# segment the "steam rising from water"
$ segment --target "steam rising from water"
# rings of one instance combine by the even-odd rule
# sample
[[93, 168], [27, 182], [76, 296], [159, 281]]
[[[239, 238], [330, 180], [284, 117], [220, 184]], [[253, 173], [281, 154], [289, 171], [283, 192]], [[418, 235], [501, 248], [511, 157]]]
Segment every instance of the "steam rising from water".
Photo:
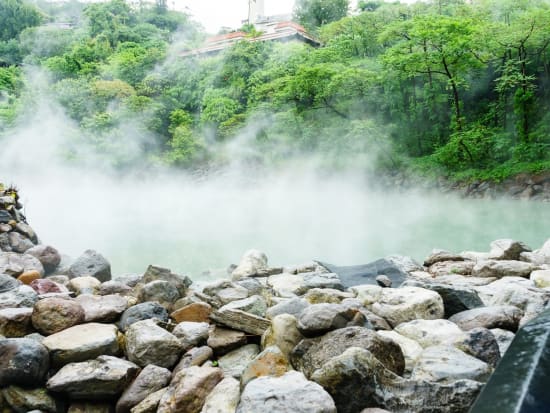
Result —
[[[75, 139], [75, 126], [46, 96], [37, 102], [16, 131], [3, 142], [0, 154], [0, 180], [18, 185], [29, 221], [43, 241], [74, 257], [89, 248], [98, 250], [112, 262], [114, 273], [142, 272], [148, 264], [154, 263], [195, 275], [206, 269], [225, 267], [238, 259], [246, 249], [255, 248], [265, 251], [273, 265], [298, 263], [318, 259], [343, 265], [363, 263], [394, 253], [412, 256], [420, 260], [435, 247], [458, 251], [466, 249], [487, 250], [490, 240], [506, 237], [520, 239], [537, 248], [549, 234], [543, 232], [548, 205], [507, 201], [475, 201], [411, 191], [405, 194], [370, 190], [363, 172], [355, 170], [332, 172], [319, 161], [302, 159], [268, 170], [244, 167], [238, 162], [227, 171], [198, 179], [180, 172], [166, 171], [156, 173], [140, 172], [122, 177], [106, 170], [101, 158], [81, 144], [75, 148], [89, 160], [84, 166], [69, 166], [60, 156]], [[230, 154], [238, 160], [238, 149], [233, 142]], [[247, 141], [235, 140], [246, 150]]]

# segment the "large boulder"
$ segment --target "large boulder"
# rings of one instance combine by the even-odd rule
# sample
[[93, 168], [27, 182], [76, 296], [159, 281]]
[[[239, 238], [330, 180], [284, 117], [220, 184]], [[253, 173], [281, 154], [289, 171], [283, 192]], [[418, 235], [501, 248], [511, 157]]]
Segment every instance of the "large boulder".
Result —
[[263, 252], [253, 249], [246, 252], [242, 257], [238, 266], [234, 269], [232, 273], [232, 279], [237, 280], [247, 277], [251, 277], [263, 272], [268, 269], [268, 258]]
[[[368, 406], [380, 406], [394, 413], [434, 413], [451, 413], [466, 412], [479, 392], [483, 384], [470, 380], [458, 380], [449, 384], [442, 384], [430, 382], [404, 379], [385, 369], [378, 359], [367, 350], [360, 348], [350, 348], [340, 356], [334, 358], [316, 371], [312, 377], [332, 394], [338, 404], [338, 412], [356, 411], [360, 410], [347, 410], [346, 400], [355, 407], [359, 405]], [[356, 393], [346, 390], [347, 386], [354, 389], [361, 388], [363, 393]], [[363, 381], [355, 381], [359, 376]]]
[[476, 358], [471, 356], [452, 346], [432, 346], [425, 349], [420, 356], [412, 372], [411, 379], [419, 381], [425, 381], [449, 384], [461, 379], [466, 379], [481, 382], [486, 382], [493, 369], [488, 364]]
[[404, 287], [395, 289], [389, 288], [382, 289], [378, 301], [373, 303], [370, 307], [371, 311], [387, 320], [393, 327], [401, 323], [417, 319], [441, 319], [444, 315], [444, 306], [443, 301], [440, 295], [433, 291], [416, 287]]
[[523, 314], [523, 312], [518, 308], [514, 306], [492, 306], [490, 307], [482, 307], [458, 313], [451, 317], [449, 320], [456, 324], [463, 330], [468, 330], [479, 327], [483, 327], [489, 329], [496, 328], [500, 328], [512, 331], [516, 331]]
[[17, 413], [25, 413], [33, 411], [38, 411], [52, 413], [57, 413], [56, 404], [54, 398], [47, 392], [45, 388], [38, 388], [30, 389], [12, 385], [2, 390], [2, 395], [9, 406]]
[[145, 367], [131, 384], [126, 388], [116, 404], [116, 413], [129, 413], [132, 407], [138, 404], [151, 394], [163, 388], [168, 385], [171, 379], [171, 372], [167, 369], [151, 364]]
[[68, 363], [79, 362], [95, 358], [101, 355], [108, 355], [115, 356], [119, 354], [121, 350], [118, 337], [118, 330], [116, 325], [95, 323], [89, 323], [74, 326], [49, 336], [43, 340], [43, 344], [50, 352], [52, 363], [57, 366], [64, 365]]
[[158, 406], [157, 413], [169, 413], [176, 412], [199, 413], [203, 407], [207, 396], [223, 378], [223, 373], [221, 369], [213, 367], [201, 367], [193, 366], [179, 372], [174, 378], [170, 386], [161, 398]]
[[529, 277], [532, 271], [534, 271], [537, 267], [530, 263], [520, 261], [508, 260], [484, 260], [477, 262], [472, 271], [472, 275], [478, 277], [494, 277], [499, 278], [512, 276], [517, 277]]
[[289, 413], [336, 413], [336, 407], [332, 398], [319, 384], [309, 381], [300, 372], [290, 371], [280, 377], [271, 377], [267, 376], [258, 378], [249, 382], [242, 392], [240, 402], [235, 413], [251, 413], [266, 412]]
[[0, 387], [18, 384], [24, 386], [38, 386], [44, 382], [49, 368], [49, 356], [47, 348], [34, 340], [23, 338], [10, 338], [6, 339], [0, 339]]
[[61, 256], [58, 251], [54, 247], [46, 245], [41, 244], [32, 247], [26, 251], [26, 253], [33, 256], [39, 260], [43, 266], [46, 274], [53, 272], [57, 268], [61, 261]]
[[86, 250], [83, 254], [76, 259], [69, 268], [69, 274], [70, 278], [89, 276], [96, 278], [100, 281], [103, 282], [111, 280], [111, 265], [101, 254], [93, 250]]
[[34, 307], [32, 318], [32, 325], [41, 333], [47, 335], [53, 334], [59, 332], [75, 325], [85, 322], [85, 315], [84, 310], [80, 304], [74, 300], [65, 298], [51, 297], [38, 301]]
[[179, 359], [183, 348], [178, 338], [161, 327], [158, 326], [154, 320], [143, 320], [133, 324], [126, 330], [126, 353], [129, 360], [144, 368], [147, 364], [155, 364], [162, 367], [168, 368], [172, 368]]
[[434, 320], [427, 320], [419, 319], [397, 325], [394, 331], [408, 338], [417, 341], [423, 348], [439, 345], [453, 345], [465, 339], [466, 335], [457, 325], [450, 321], [442, 319]]
[[240, 400], [240, 382], [232, 377], [226, 377], [218, 383], [206, 398], [201, 413], [234, 413]]
[[341, 354], [350, 347], [360, 347], [368, 350], [384, 364], [389, 370], [401, 375], [404, 371], [405, 363], [403, 354], [399, 345], [390, 339], [384, 338], [380, 336], [375, 332], [369, 329], [362, 327], [348, 327], [330, 332], [321, 337], [306, 339], [302, 340], [292, 351], [290, 360], [293, 366], [301, 371], [309, 377], [314, 371], [323, 366], [328, 360]]
[[32, 308], [6, 308], [4, 309], [0, 309], [0, 335], [11, 338], [22, 337], [29, 334], [33, 331], [31, 320], [32, 312], [33, 312]]
[[144, 320], [152, 319], [156, 319], [162, 322], [168, 322], [169, 318], [167, 310], [159, 304], [155, 302], [145, 302], [132, 306], [123, 312], [123, 313], [118, 324], [121, 331], [125, 332], [133, 323]]
[[139, 371], [139, 367], [131, 362], [107, 355], [102, 355], [96, 359], [83, 362], [71, 363], [63, 367], [53, 376], [48, 381], [46, 387], [52, 392], [63, 393], [74, 399], [90, 399], [95, 400], [110, 399], [120, 394], [132, 381]]
[[85, 322], [97, 322], [108, 323], [116, 321], [120, 316], [128, 307], [129, 303], [127, 298], [117, 294], [100, 296], [88, 294], [82, 294], [76, 297], [76, 302], [83, 308], [85, 317]]
[[20, 254], [13, 252], [4, 252], [0, 254], [0, 274], [3, 273], [16, 277], [25, 272], [32, 271], [38, 271], [42, 277], [45, 272], [43, 266], [39, 260], [33, 256], [28, 254]]
[[298, 318], [298, 322], [297, 327], [301, 334], [307, 337], [313, 337], [321, 335], [327, 332], [348, 326], [356, 325], [361, 326], [365, 325], [366, 319], [359, 311], [340, 304], [313, 304], [304, 309]]

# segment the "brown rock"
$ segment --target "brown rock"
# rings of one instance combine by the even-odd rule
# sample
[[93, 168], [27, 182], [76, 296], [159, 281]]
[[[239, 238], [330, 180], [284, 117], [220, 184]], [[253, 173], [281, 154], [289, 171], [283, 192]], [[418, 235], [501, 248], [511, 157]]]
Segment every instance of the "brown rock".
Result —
[[53, 297], [39, 301], [34, 307], [32, 318], [32, 324], [41, 333], [48, 335], [56, 333], [78, 324], [83, 323], [85, 319], [85, 315], [83, 307], [72, 299], [68, 299]]
[[41, 278], [41, 276], [39, 272], [35, 270], [30, 270], [32, 271], [26, 271], [20, 275], [17, 279], [24, 284], [29, 285], [34, 281]]
[[199, 413], [203, 406], [206, 398], [213, 389], [223, 378], [223, 373], [221, 369], [213, 367], [198, 367], [194, 366], [182, 371], [173, 381], [167, 392], [163, 395], [158, 406], [157, 413], [171, 413], [175, 412], [194, 413]]
[[261, 336], [271, 325], [270, 320], [258, 316], [244, 311], [227, 308], [225, 307], [217, 311], [211, 312], [210, 319], [218, 323], [237, 330], [243, 331], [249, 334]]
[[88, 294], [81, 294], [75, 300], [81, 305], [84, 310], [85, 316], [85, 322], [103, 322], [107, 323], [116, 321], [119, 317], [128, 307], [128, 299], [119, 295], [113, 295], [99, 296]]
[[173, 371], [173, 378], [183, 369], [193, 366], [200, 366], [208, 360], [212, 358], [214, 354], [212, 348], [206, 346], [202, 346], [193, 348], [185, 353]]
[[241, 386], [243, 387], [251, 380], [263, 376], [267, 376], [278, 377], [284, 375], [287, 371], [291, 370], [291, 368], [288, 360], [278, 347], [273, 346], [267, 348], [258, 355], [246, 368], [242, 374], [241, 379]]
[[0, 335], [10, 338], [22, 337], [32, 332], [33, 330], [31, 322], [31, 317], [33, 310], [32, 308], [7, 308], [5, 309], [0, 309]]
[[245, 333], [241, 331], [237, 331], [223, 328], [216, 326], [211, 333], [207, 341], [207, 345], [212, 348], [214, 352], [217, 356], [225, 354], [232, 350], [245, 344], [247, 340]]
[[205, 322], [209, 323], [210, 321], [209, 317], [213, 308], [209, 304], [205, 303], [192, 303], [181, 308], [175, 311], [170, 316], [178, 323], [185, 321], [198, 322]]
[[33, 247], [26, 251], [26, 253], [31, 255], [38, 259], [42, 264], [46, 273], [50, 273], [54, 271], [57, 267], [61, 261], [61, 257], [58, 251], [53, 247], [46, 245], [41, 244]]

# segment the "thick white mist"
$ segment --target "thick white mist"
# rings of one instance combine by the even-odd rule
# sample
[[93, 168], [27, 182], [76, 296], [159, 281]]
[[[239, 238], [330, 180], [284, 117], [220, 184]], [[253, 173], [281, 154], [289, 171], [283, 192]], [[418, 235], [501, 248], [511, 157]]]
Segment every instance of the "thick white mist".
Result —
[[[73, 257], [90, 248], [98, 250], [111, 261], [115, 275], [130, 272], [142, 272], [148, 264], [158, 264], [198, 277], [203, 270], [222, 268], [238, 261], [245, 249], [256, 248], [265, 251], [273, 265], [299, 263], [316, 259], [343, 265], [364, 263], [394, 253], [412, 256], [420, 260], [436, 247], [457, 251], [468, 249], [487, 250], [490, 240], [507, 237], [523, 240], [536, 248], [548, 237], [547, 205], [509, 201], [476, 201], [410, 191], [406, 194], [370, 190], [362, 173], [355, 170], [335, 172], [317, 161], [298, 159], [268, 170], [243, 166], [238, 157], [249, 150], [246, 136], [236, 140], [225, 150], [236, 162], [227, 171], [197, 178], [175, 171], [155, 173], [140, 171], [122, 177], [105, 168], [103, 160], [79, 140], [76, 127], [45, 93], [29, 109], [17, 128], [3, 140], [0, 155], [0, 181], [18, 185], [29, 222], [38, 233], [42, 241]], [[84, 166], [69, 166], [62, 158], [68, 147], [75, 147], [87, 160]]]

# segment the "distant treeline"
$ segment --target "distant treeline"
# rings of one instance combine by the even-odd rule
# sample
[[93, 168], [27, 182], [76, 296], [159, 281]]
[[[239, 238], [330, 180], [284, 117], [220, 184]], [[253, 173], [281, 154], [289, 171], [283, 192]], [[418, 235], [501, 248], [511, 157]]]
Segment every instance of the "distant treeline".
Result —
[[[298, 42], [278, 43], [241, 41], [217, 56], [180, 58], [179, 53], [199, 46], [206, 37], [203, 28], [184, 14], [167, 9], [164, 0], [133, 6], [121, 0], [94, 3], [0, 0], [0, 118], [4, 132], [16, 124], [33, 92], [26, 89], [25, 67], [39, 66], [51, 74], [50, 92], [79, 126], [79, 135], [121, 167], [137, 162], [136, 151], [125, 151], [120, 137], [131, 135], [151, 164], [161, 163], [190, 168], [225, 162], [217, 149], [246, 134], [245, 143], [265, 160], [273, 162], [293, 154], [316, 152], [342, 163], [363, 154], [372, 167], [390, 169], [406, 169], [461, 178], [501, 179], [514, 173], [550, 169], [550, 3], [546, 0], [435, 0], [411, 5], [360, 0], [358, 9], [350, 13], [347, 0], [297, 0], [294, 17], [323, 43], [318, 49]], [[252, 37], [260, 34], [253, 26], [243, 27]]]

